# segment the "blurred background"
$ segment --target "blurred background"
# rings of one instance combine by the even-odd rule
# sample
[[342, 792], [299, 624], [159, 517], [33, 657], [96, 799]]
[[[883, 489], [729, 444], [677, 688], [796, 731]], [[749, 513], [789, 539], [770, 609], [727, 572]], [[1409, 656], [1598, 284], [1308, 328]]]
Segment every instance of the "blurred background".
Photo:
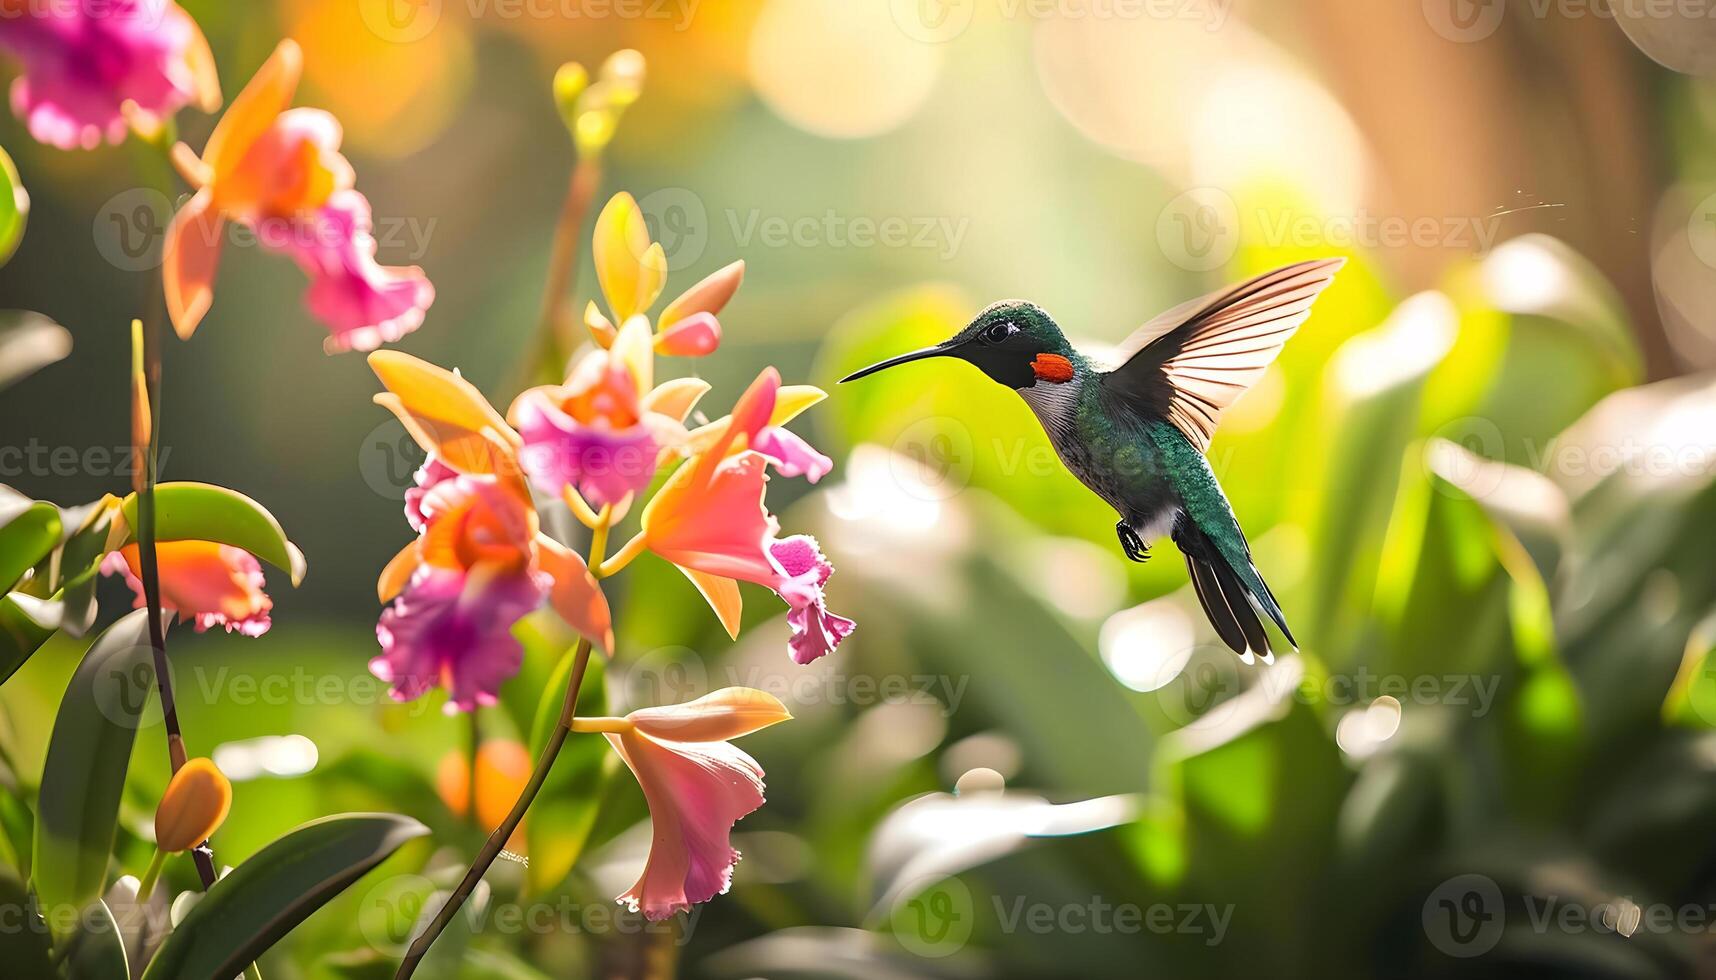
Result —
[[[670, 260], [670, 295], [737, 257], [748, 264], [719, 356], [657, 369], [707, 376], [713, 415], [768, 363], [833, 395], [796, 426], [838, 464], [816, 488], [773, 481], [785, 527], [816, 532], [836, 567], [830, 605], [862, 625], [838, 653], [801, 669], [786, 660], [774, 604], [754, 601], [735, 645], [676, 571], [646, 559], [616, 583], [619, 651], [595, 693], [620, 710], [740, 683], [777, 693], [798, 718], [742, 743], [769, 771], [769, 805], [740, 823], [733, 891], [669, 925], [647, 925], [613, 907], [649, 842], [641, 796], [600, 744], [568, 752], [516, 847], [530, 862], [497, 865], [475, 914], [420, 975], [786, 977], [1197, 976], [1201, 975], [1716, 977], [1716, 562], [1716, 83], [1716, 23], [1708, 3], [1150, 0], [183, 0], [209, 36], [229, 98], [285, 34], [305, 47], [303, 103], [334, 111], [375, 216], [382, 262], [423, 265], [438, 290], [426, 324], [398, 346], [463, 373], [503, 407], [519, 388], [572, 151], [548, 93], [555, 66], [639, 48], [650, 77], [608, 153], [604, 191], [636, 194]], [[426, 895], [458, 872], [482, 839], [456, 786], [467, 729], [432, 700], [393, 706], [370, 678], [377, 572], [408, 537], [399, 502], [418, 459], [359, 355], [324, 357], [292, 263], [229, 249], [213, 310], [193, 343], [167, 347], [162, 478], [223, 483], [263, 500], [309, 557], [301, 589], [270, 575], [275, 627], [262, 639], [174, 633], [184, 731], [238, 782], [234, 815], [214, 843], [229, 864], [302, 821], [339, 809], [408, 812], [436, 829], [295, 932], [261, 964], [271, 979], [386, 976]], [[1289, 261], [1328, 254], [1352, 260], [1265, 380], [1228, 414], [1209, 455], [1305, 648], [1269, 667], [1240, 665], [1209, 633], [1169, 542], [1144, 566], [1122, 559], [1108, 508], [1062, 471], [1024, 403], [963, 366], [933, 362], [836, 390], [835, 379], [875, 358], [943, 339], [989, 301], [1018, 296], [1043, 304], [1078, 341], [1100, 349], [1172, 304]], [[0, 305], [43, 311], [73, 332], [73, 355], [0, 393], [0, 445], [19, 448], [0, 483], [67, 505], [128, 485], [86, 449], [127, 445], [127, 324], [159, 275], [151, 259], [170, 205], [138, 185], [126, 147], [67, 154], [35, 145], [8, 113], [0, 128], [34, 201], [27, 235], [0, 277]], [[527, 667], [481, 720], [497, 788], [528, 767], [529, 726], [566, 639], [527, 620]], [[77, 646], [56, 639], [0, 694], [0, 736], [37, 767]], [[167, 775], [159, 741], [140, 737], [126, 819], [140, 834]], [[184, 112], [183, 137], [199, 147], [213, 120]]]

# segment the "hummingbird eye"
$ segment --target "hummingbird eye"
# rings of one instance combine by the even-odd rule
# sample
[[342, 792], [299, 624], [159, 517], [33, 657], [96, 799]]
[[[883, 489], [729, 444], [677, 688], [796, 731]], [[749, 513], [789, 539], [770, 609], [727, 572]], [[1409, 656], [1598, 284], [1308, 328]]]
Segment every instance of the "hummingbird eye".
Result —
[[1016, 324], [1010, 321], [1003, 321], [986, 326], [980, 335], [985, 342], [992, 344], [1000, 344], [1018, 332], [1019, 328]]

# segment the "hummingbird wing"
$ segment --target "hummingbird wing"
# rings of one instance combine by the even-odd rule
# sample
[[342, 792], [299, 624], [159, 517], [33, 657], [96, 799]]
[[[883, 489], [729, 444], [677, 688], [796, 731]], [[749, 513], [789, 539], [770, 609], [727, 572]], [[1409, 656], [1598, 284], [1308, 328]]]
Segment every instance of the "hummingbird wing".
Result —
[[1174, 308], [1139, 328], [1121, 346], [1124, 363], [1103, 376], [1104, 383], [1124, 400], [1152, 416], [1168, 418], [1200, 452], [1206, 452], [1222, 412], [1262, 377], [1289, 337], [1308, 318], [1312, 303], [1345, 263], [1344, 257], [1295, 263]]

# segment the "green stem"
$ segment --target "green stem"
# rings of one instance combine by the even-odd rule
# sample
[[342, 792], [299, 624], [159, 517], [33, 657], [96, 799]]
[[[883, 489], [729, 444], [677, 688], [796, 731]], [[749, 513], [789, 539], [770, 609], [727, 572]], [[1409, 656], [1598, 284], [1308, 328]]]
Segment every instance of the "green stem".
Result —
[[506, 818], [493, 832], [459, 884], [437, 911], [430, 923], [412, 942], [395, 976], [395, 980], [406, 980], [411, 977], [431, 946], [447, 927], [504, 848], [543, 786], [570, 730], [579, 693], [591, 651], [590, 640], [581, 638], [574, 650], [575, 658], [560, 717], [537, 761], [529, 781]]
[[[150, 412], [150, 424], [144, 456], [144, 480], [138, 496], [138, 538], [140, 577], [143, 582], [154, 668], [172, 772], [177, 773], [187, 760], [167, 658], [155, 534], [156, 513], [154, 491], [158, 478], [161, 411], [161, 340], [164, 303], [160, 271], [150, 269], [143, 304], [142, 358]], [[174, 136], [169, 126], [153, 142], [137, 138], [137, 142], [150, 151], [139, 155], [140, 177], [170, 200], [173, 192], [170, 150]], [[212, 851], [204, 844], [191, 852], [205, 890], [217, 881]]]
[[[573, 651], [574, 662], [567, 686], [559, 719], [537, 761], [529, 781], [506, 818], [492, 833], [459, 884], [444, 902], [426, 928], [414, 938], [395, 976], [395, 980], [409, 980], [432, 945], [449, 924], [509, 841], [544, 784], [572, 727], [576, 714], [576, 706], [592, 648], [589, 638], [580, 637]], [[591, 568], [600, 568], [611, 527], [612, 508], [605, 506], [594, 529], [588, 561]]]
[[151, 860], [139, 884], [136, 902], [139, 907], [145, 905], [153, 891], [164, 865], [166, 852], [157, 847]]

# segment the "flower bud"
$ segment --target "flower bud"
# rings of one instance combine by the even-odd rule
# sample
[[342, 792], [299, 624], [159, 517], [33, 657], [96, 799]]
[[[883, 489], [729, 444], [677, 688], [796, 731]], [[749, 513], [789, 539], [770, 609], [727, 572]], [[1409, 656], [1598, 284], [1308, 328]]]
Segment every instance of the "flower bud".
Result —
[[589, 84], [588, 72], [583, 66], [575, 62], [566, 62], [556, 71], [552, 85], [552, 91], [557, 110], [570, 133], [575, 133], [579, 101]]
[[196, 758], [187, 761], [172, 778], [157, 810], [155, 821], [156, 842], [160, 850], [169, 853], [186, 851], [209, 839], [225, 820], [231, 807], [232, 792], [230, 783], [210, 759]]

